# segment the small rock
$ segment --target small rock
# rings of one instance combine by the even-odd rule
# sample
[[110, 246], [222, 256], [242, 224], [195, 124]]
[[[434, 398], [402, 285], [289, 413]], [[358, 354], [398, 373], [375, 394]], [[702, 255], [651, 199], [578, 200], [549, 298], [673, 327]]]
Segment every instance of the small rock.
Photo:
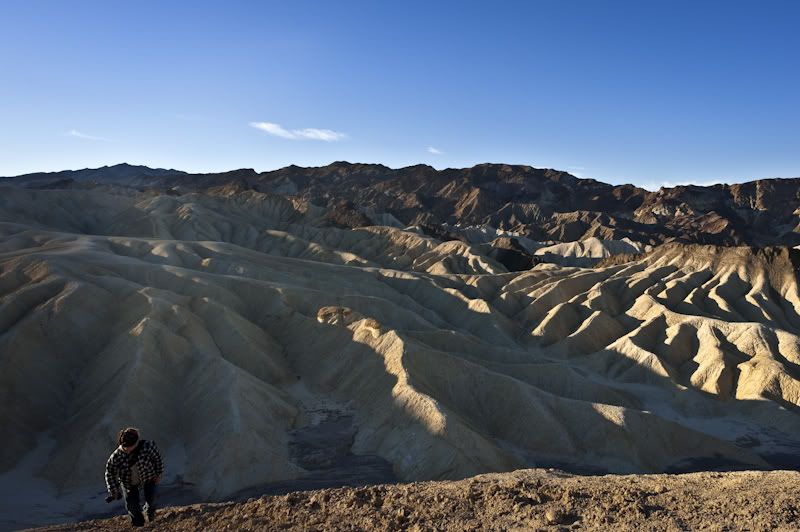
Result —
[[559, 508], [551, 508], [545, 511], [545, 519], [548, 524], [569, 524], [574, 522], [578, 519], [576, 516]]

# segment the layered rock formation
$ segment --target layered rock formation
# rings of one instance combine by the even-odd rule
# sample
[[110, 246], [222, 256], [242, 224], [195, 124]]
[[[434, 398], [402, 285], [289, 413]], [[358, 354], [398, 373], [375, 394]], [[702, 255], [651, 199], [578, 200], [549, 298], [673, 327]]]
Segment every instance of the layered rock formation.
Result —
[[565, 172], [519, 165], [483, 164], [470, 168], [437, 170], [423, 164], [394, 170], [380, 165], [337, 162], [324, 167], [308, 168], [293, 166], [261, 174], [249, 169], [213, 174], [194, 174], [126, 165], [87, 170], [32, 174], [8, 180], [19, 186], [38, 187], [53, 186], [85, 188], [105, 184], [182, 193], [223, 187], [230, 192], [248, 190], [300, 197], [316, 205], [327, 207], [339, 222], [352, 227], [368, 223], [387, 225], [387, 216], [405, 226], [455, 224], [487, 226], [539, 240], [569, 242], [594, 237], [606, 240], [628, 239], [643, 244], [658, 244], [673, 240], [721, 245], [798, 245], [800, 196], [797, 179], [766, 179], [742, 184], [664, 188], [653, 193], [631, 185], [614, 186], [589, 179], [579, 179]]

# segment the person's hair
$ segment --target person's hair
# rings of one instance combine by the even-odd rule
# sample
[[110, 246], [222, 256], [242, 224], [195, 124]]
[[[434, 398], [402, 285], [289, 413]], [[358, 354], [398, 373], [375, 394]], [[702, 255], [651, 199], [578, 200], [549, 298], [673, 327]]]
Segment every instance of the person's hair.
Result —
[[119, 431], [118, 436], [118, 443], [123, 447], [129, 447], [135, 444], [139, 439], [139, 432], [137, 428], [129, 427]]

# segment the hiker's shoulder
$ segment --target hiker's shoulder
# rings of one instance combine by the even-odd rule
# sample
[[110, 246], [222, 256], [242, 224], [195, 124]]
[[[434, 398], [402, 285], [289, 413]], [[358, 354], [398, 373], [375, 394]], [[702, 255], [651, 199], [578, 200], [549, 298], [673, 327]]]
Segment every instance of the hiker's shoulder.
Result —
[[153, 440], [142, 440], [140, 444], [143, 450], [147, 450], [156, 449], [158, 448], [156, 442]]
[[116, 462], [121, 460], [125, 457], [125, 453], [118, 447], [114, 449], [109, 457], [109, 462]]

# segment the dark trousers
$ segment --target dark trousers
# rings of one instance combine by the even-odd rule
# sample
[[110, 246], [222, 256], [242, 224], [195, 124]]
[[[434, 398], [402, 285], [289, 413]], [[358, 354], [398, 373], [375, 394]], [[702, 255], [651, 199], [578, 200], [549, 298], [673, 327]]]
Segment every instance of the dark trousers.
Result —
[[125, 506], [131, 519], [132, 526], [144, 526], [145, 522], [140, 503], [140, 487], [144, 494], [145, 504], [145, 510], [149, 521], [153, 521], [155, 516], [155, 503], [156, 485], [154, 481], [145, 482], [143, 486], [134, 486], [129, 490], [124, 490], [125, 502]]

